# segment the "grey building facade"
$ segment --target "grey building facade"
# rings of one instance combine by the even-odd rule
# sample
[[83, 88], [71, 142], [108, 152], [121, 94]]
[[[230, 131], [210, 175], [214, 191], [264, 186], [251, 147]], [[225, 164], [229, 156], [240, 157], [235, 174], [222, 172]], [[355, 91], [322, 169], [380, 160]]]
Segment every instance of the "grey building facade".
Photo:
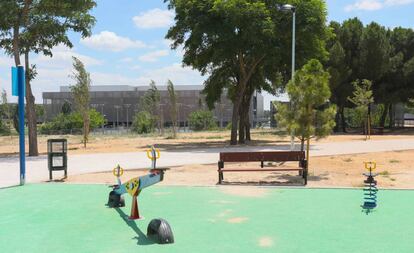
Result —
[[[114, 126], [129, 126], [132, 122], [135, 114], [141, 110], [140, 106], [141, 100], [150, 86], [104, 85], [106, 86], [92, 86], [90, 90], [91, 107], [103, 114], [109, 125]], [[177, 95], [178, 106], [177, 119], [180, 126], [188, 126], [188, 117], [191, 112], [201, 109], [207, 109], [204, 96], [201, 92], [204, 86], [198, 85], [174, 85]], [[45, 110], [45, 120], [52, 120], [57, 114], [61, 113], [63, 104], [67, 102], [73, 105], [73, 100], [72, 95], [68, 86], [61, 86], [59, 92], [43, 92], [43, 103]], [[220, 102], [216, 103], [213, 113], [219, 127], [225, 127], [231, 121], [232, 111], [232, 104], [225, 93], [223, 94]], [[164, 125], [170, 125], [172, 121], [170, 114], [170, 104], [167, 86], [157, 86], [161, 96], [159, 108], [155, 111], [159, 112], [159, 116]], [[263, 102], [263, 96], [259, 93], [253, 95], [250, 110], [250, 117], [252, 126], [256, 125], [258, 121], [262, 119], [264, 115]]]

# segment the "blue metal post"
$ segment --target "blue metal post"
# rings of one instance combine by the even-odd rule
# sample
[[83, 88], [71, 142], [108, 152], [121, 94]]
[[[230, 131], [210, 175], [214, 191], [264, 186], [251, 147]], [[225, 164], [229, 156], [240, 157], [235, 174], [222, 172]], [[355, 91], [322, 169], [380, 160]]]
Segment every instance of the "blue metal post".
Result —
[[24, 185], [25, 183], [26, 172], [25, 159], [25, 101], [25, 74], [24, 69], [22, 66], [18, 66], [17, 69], [17, 73], [18, 95], [18, 99], [19, 109], [18, 113], [19, 119], [19, 129], [20, 159], [20, 185]]

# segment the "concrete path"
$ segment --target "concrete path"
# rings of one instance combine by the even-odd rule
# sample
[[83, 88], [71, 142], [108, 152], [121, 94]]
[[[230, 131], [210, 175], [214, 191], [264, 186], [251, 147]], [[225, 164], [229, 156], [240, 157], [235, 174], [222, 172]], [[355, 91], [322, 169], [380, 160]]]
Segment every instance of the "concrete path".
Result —
[[[69, 175], [82, 174], [94, 172], [111, 171], [118, 163], [125, 169], [149, 168], [150, 162], [145, 153], [146, 152], [135, 152], [133, 153], [110, 153], [100, 154], [70, 155], [68, 159], [68, 171]], [[414, 139], [406, 140], [389, 140], [322, 143], [311, 146], [311, 156], [320, 156], [335, 155], [352, 154], [414, 149]], [[165, 151], [161, 153], [161, 157], [157, 162], [157, 167], [167, 167], [194, 164], [209, 164], [218, 162], [218, 152], [227, 151], [259, 151], [282, 150], [290, 150], [285, 144], [272, 147], [244, 147], [197, 149], [173, 152], [169, 151]], [[10, 157], [8, 158], [0, 158], [0, 187], [15, 185], [19, 183], [19, 161], [18, 157]], [[48, 180], [47, 157], [44, 156], [33, 158], [27, 158], [27, 169], [26, 182], [36, 182]], [[54, 172], [55, 178], [60, 178], [63, 172]]]

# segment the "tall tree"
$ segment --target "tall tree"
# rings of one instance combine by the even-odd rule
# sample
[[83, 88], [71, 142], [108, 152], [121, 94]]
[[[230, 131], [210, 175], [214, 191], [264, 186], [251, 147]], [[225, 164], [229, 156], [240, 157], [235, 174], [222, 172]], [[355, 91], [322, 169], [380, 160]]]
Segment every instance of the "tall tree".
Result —
[[[285, 48], [290, 48], [291, 40], [291, 33], [290, 29], [292, 20], [288, 14], [284, 14], [278, 11], [277, 4], [282, 4], [282, 1], [232, 0], [201, 0], [197, 1], [177, 0], [167, 0], [170, 8], [176, 11], [176, 23], [168, 32], [166, 37], [173, 41], [172, 48], [176, 48], [182, 45], [184, 49], [183, 63], [198, 70], [204, 75], [216, 76], [210, 80], [227, 79], [226, 83], [232, 86], [225, 88], [234, 89], [231, 140], [231, 144], [237, 144], [237, 131], [241, 107], [250, 80], [258, 68], [262, 67], [266, 69], [266, 73], [272, 76], [279, 72], [287, 74], [289, 70], [290, 55]], [[327, 32], [325, 23], [326, 19], [326, 7], [324, 1], [316, 0], [299, 0], [294, 2], [297, 8], [298, 24], [298, 34], [304, 39], [298, 43], [302, 58], [297, 61], [300, 65], [310, 54], [314, 57], [323, 56], [325, 52], [323, 41]], [[227, 76], [223, 76], [226, 72]]]
[[361, 64], [360, 63], [361, 58], [360, 53], [361, 43], [361, 39], [364, 27], [361, 21], [357, 18], [349, 19], [340, 24], [336, 22], [331, 22], [329, 26], [333, 33], [333, 36], [328, 39], [327, 47], [330, 54], [329, 59], [326, 63], [327, 68], [331, 76], [330, 83], [332, 94], [331, 101], [337, 105], [336, 126], [337, 128], [341, 127], [342, 131], [346, 132], [347, 123], [346, 123], [344, 109], [352, 105], [347, 98], [352, 95], [353, 88], [352, 83], [355, 80], [359, 78], [361, 69], [360, 68]]
[[10, 110], [10, 106], [8, 103], [7, 93], [6, 90], [3, 89], [0, 96], [0, 121], [1, 119], [0, 126], [0, 133], [4, 132], [9, 133], [10, 133], [11, 128], [10, 125], [10, 117], [11, 113]]
[[[392, 104], [400, 102], [406, 103], [413, 95], [414, 90], [412, 87], [412, 83], [414, 80], [408, 73], [414, 73], [414, 65], [410, 65], [410, 60], [414, 62], [414, 53], [411, 51], [414, 50], [414, 33], [412, 29], [407, 29], [399, 27], [387, 31], [387, 37], [391, 46], [389, 61], [389, 66], [387, 70], [380, 80], [379, 80], [375, 90], [375, 97], [377, 102], [384, 104], [384, 109], [380, 121], [380, 126], [384, 128], [387, 115], [391, 109]], [[390, 128], [392, 125], [392, 116], [389, 121], [390, 123]]]
[[38, 156], [37, 137], [37, 121], [35, 109], [35, 99], [32, 92], [31, 81], [36, 77], [36, 72], [35, 65], [31, 65], [29, 61], [30, 52], [41, 53], [48, 56], [52, 56], [52, 48], [59, 44], [65, 45], [69, 47], [73, 46], [67, 35], [68, 30], [81, 33], [82, 37], [90, 36], [91, 28], [95, 24], [95, 19], [88, 12], [97, 5], [94, 0], [59, 1], [49, 0], [2, 0], [0, 3], [0, 47], [4, 48], [9, 55], [13, 56], [16, 66], [22, 65], [20, 56], [24, 55], [24, 63], [26, 71], [26, 107], [29, 132], [29, 156]]
[[[391, 50], [390, 35], [386, 28], [374, 22], [367, 25], [362, 34], [361, 43], [360, 68], [360, 78], [370, 80], [376, 101], [380, 103], [386, 100], [382, 98], [389, 96], [382, 91], [386, 85], [382, 80], [391, 69], [392, 63], [395, 59], [391, 59]], [[371, 111], [368, 107], [368, 113], [367, 124], [369, 124], [371, 116]], [[366, 130], [370, 131], [370, 127], [366, 126]]]
[[295, 75], [294, 83], [291, 80], [287, 86], [287, 91], [292, 102], [292, 108], [282, 104], [278, 105], [276, 117], [278, 123], [282, 126], [286, 127], [289, 132], [293, 132], [301, 142], [301, 150], [304, 151], [304, 144], [306, 140], [307, 158], [309, 162], [309, 155], [310, 139], [315, 137], [320, 138], [324, 137], [330, 134], [335, 124], [334, 118], [336, 111], [336, 106], [328, 104], [331, 93], [329, 87], [329, 73], [323, 69], [322, 64], [316, 60], [311, 60], [301, 69]]
[[161, 119], [160, 101], [161, 97], [160, 93], [156, 85], [155, 81], [151, 80], [150, 84], [149, 85], [149, 89], [146, 91], [144, 96], [140, 103], [140, 105], [142, 109], [142, 111], [146, 111], [150, 113], [157, 123], [158, 127], [159, 127], [160, 131], [162, 130]]
[[173, 138], [176, 138], [177, 130], [176, 131], [177, 125], [177, 98], [178, 100], [177, 94], [175, 90], [174, 85], [171, 80], [168, 80], [167, 85], [169, 95], [170, 105], [170, 116], [172, 124], [173, 134]]
[[75, 57], [71, 57], [73, 58], [73, 66], [74, 70], [71, 77], [75, 81], [75, 85], [71, 86], [71, 90], [76, 107], [78, 111], [81, 115], [83, 120], [83, 141], [84, 147], [85, 149], [87, 144], [90, 128], [90, 94], [89, 94], [91, 83], [90, 74], [86, 70], [84, 64], [80, 60]]

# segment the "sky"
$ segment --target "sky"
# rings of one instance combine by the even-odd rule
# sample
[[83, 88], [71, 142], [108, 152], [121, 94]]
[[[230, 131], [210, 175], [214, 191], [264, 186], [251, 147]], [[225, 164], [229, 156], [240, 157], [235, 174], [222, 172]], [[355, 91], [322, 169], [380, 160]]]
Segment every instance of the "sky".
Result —
[[[137, 86], [148, 85], [151, 79], [159, 85], [164, 85], [169, 78], [175, 85], [189, 85], [202, 84], [206, 77], [188, 67], [182, 67], [182, 50], [172, 51], [169, 46], [170, 42], [165, 39], [166, 32], [173, 23], [174, 11], [169, 11], [163, 0], [97, 0], [97, 6], [92, 12], [97, 21], [92, 31], [92, 37], [82, 39], [79, 34], [70, 33], [70, 38], [74, 45], [71, 49], [58, 45], [53, 51], [53, 58], [40, 55], [31, 55], [31, 64], [36, 64], [38, 75], [32, 83], [32, 87], [37, 103], [42, 103], [42, 92], [51, 91], [58, 91], [60, 86], [70, 85], [74, 82], [70, 77], [72, 70], [72, 56], [78, 57], [85, 63], [87, 70], [91, 73], [92, 85], [132, 85]], [[367, 24], [374, 21], [391, 28], [399, 26], [414, 28], [414, 0], [327, 0], [328, 14], [328, 21], [334, 20], [341, 22], [349, 18], [357, 17]], [[14, 62], [0, 50], [0, 90], [5, 89], [9, 96], [9, 101], [17, 101], [11, 95], [10, 68]], [[269, 108], [270, 100], [276, 99], [268, 94], [264, 94], [265, 100], [265, 109]]]

